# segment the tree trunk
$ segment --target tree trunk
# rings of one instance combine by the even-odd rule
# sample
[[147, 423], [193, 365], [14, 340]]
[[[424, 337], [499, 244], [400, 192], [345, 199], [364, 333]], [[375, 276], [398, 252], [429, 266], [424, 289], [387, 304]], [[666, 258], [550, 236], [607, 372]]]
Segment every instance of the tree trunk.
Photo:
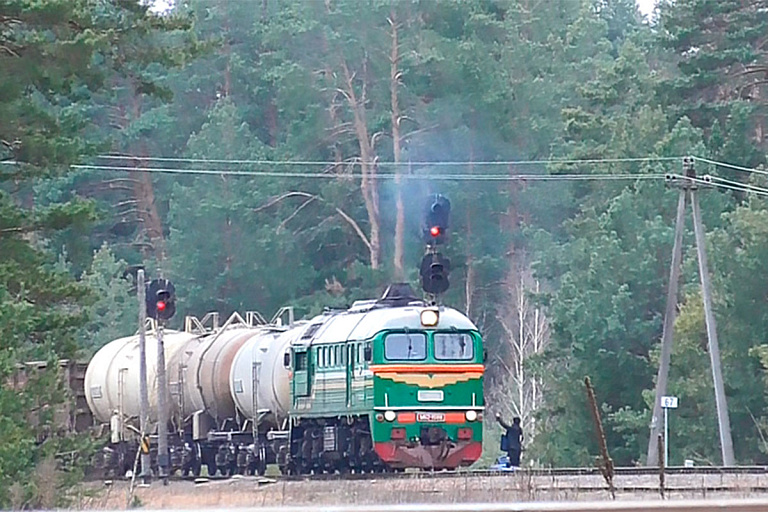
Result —
[[367, 125], [365, 108], [366, 94], [365, 79], [359, 100], [354, 87], [354, 81], [346, 62], [342, 60], [341, 66], [344, 73], [345, 83], [344, 93], [353, 114], [355, 131], [358, 141], [360, 152], [360, 164], [362, 177], [361, 182], [361, 189], [370, 225], [370, 263], [372, 269], [378, 269], [380, 265], [381, 250], [380, 245], [380, 219], [378, 189], [376, 178], [376, 167], [372, 142]]
[[394, 250], [394, 259], [393, 263], [395, 280], [399, 282], [405, 280], [404, 259], [404, 249], [405, 215], [402, 194], [402, 182], [400, 162], [401, 154], [400, 114], [398, 96], [398, 90], [400, 79], [400, 73], [398, 69], [399, 53], [398, 27], [395, 10], [392, 9], [389, 21], [391, 28], [391, 37], [392, 43], [390, 59], [391, 63], [390, 72], [391, 116], [393, 147], [393, 153], [396, 193], [396, 216]]
[[530, 303], [527, 296], [529, 290], [539, 291], [539, 283], [534, 280], [526, 263], [521, 259], [517, 264], [511, 265], [505, 283], [506, 293], [501, 305], [497, 312], [497, 318], [506, 336], [503, 342], [508, 343], [508, 350], [502, 351], [499, 358], [504, 376], [497, 386], [496, 393], [508, 398], [512, 406], [512, 413], [521, 418], [525, 429], [530, 432], [530, 439], [535, 435], [535, 412], [541, 405], [541, 378], [526, 368], [526, 361], [531, 355], [539, 353], [545, 348], [548, 337], [547, 321], [540, 308]]
[[[136, 205], [141, 222], [155, 258], [160, 262], [166, 258], [162, 222], [155, 203], [154, 190], [151, 174], [140, 171], [137, 175], [133, 186]], [[133, 120], [138, 120], [141, 114], [141, 98], [134, 93], [133, 104]], [[147, 151], [143, 144], [139, 153], [146, 157]], [[142, 251], [146, 257], [146, 246], [142, 246]], [[137, 161], [136, 167], [142, 166], [141, 162]]]
[[[472, 208], [466, 208], [466, 234], [465, 255], [467, 270], [465, 285], [465, 314], [472, 318], [473, 300], [475, 292], [476, 280], [476, 269], [474, 265], [474, 260], [472, 252], [472, 245], [470, 241], [472, 240]], [[474, 153], [472, 141], [470, 141], [470, 156], [469, 171], [472, 175], [474, 167]]]

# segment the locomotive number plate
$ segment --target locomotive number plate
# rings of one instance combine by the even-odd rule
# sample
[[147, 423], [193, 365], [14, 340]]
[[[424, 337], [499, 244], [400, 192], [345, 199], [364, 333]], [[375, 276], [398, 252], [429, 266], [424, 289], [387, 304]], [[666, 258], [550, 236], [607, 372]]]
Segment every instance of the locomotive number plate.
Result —
[[416, 416], [417, 422], [441, 422], [445, 421], [445, 413], [423, 412], [419, 412]]

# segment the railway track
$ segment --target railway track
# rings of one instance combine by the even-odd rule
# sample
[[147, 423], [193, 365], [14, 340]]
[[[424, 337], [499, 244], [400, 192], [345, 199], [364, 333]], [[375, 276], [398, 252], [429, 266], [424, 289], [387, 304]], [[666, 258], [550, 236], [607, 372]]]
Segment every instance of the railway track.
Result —
[[[393, 478], [398, 479], [484, 477], [503, 477], [511, 474], [540, 477], [553, 476], [603, 476], [598, 468], [580, 467], [576, 468], [528, 468], [511, 471], [488, 470], [484, 469], [470, 470], [440, 471], [391, 472], [373, 473], [360, 473], [300, 475], [281, 475], [274, 478], [284, 480], [369, 479], [373, 477], [378, 478]], [[736, 466], [728, 467], [702, 466], [700, 467], [669, 467], [664, 470], [664, 475], [745, 475], [750, 474], [759, 475], [768, 474], [768, 466]], [[614, 469], [614, 476], [636, 476], [659, 475], [659, 468], [649, 467], [619, 467]]]
[[[654, 511], [677, 512], [711, 512], [715, 511], [740, 512], [764, 512], [768, 506], [768, 500], [729, 500], [689, 500], [674, 502], [592, 502], [550, 503], [498, 503], [476, 504], [405, 505], [375, 506], [332, 506], [288, 507], [252, 507], [237, 509], [241, 512], [258, 510], [262, 512], [326, 512], [330, 511], [343, 512], [650, 512]], [[198, 507], [179, 511], [180, 512], [199, 512]], [[149, 510], [149, 512], [161, 512], [161, 510]]]
[[[534, 477], [560, 477], [603, 476], [598, 468], [577, 467], [575, 468], [528, 468], [511, 471], [504, 471], [480, 469], [472, 470], [437, 471], [379, 472], [349, 473], [328, 473], [305, 475], [278, 475], [263, 477], [267, 481], [315, 481], [338, 480], [403, 479], [461, 478], [496, 477], [508, 477], [512, 475]], [[768, 475], [768, 466], [738, 466], [724, 467], [714, 466], [684, 467], [669, 467], [664, 470], [664, 475], [684, 475], [693, 476], [716, 475]], [[652, 476], [659, 475], [659, 468], [649, 467], [616, 467], [614, 471], [614, 476]], [[238, 475], [232, 476], [219, 476], [191, 477], [172, 476], [170, 480], [183, 480], [199, 482], [226, 480], [233, 478], [246, 478]]]
[[[528, 477], [559, 477], [602, 476], [600, 469], [593, 467], [565, 467], [563, 468], [524, 468], [511, 471], [502, 470], [474, 469], [432, 471], [426, 470], [398, 472], [389, 471], [383, 472], [361, 472], [327, 473], [303, 475], [269, 475], [263, 478], [274, 481], [303, 481], [393, 479], [469, 478], [482, 477], [508, 477], [512, 475]], [[665, 468], [664, 475], [684, 475], [693, 476], [716, 475], [768, 475], [768, 466], [703, 466], [693, 467], [673, 466]], [[656, 476], [661, 473], [658, 467], [615, 467], [613, 477], [628, 476]], [[174, 474], [169, 477], [169, 481], [186, 481], [197, 482], [218, 481], [241, 478], [252, 478], [241, 475], [185, 476]], [[122, 477], [107, 478], [102, 476], [91, 475], [86, 481], [101, 481], [122, 480]]]

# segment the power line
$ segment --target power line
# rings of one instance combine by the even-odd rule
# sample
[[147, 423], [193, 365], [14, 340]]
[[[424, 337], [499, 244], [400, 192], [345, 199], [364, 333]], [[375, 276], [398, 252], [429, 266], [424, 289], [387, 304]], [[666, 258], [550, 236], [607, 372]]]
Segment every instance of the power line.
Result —
[[708, 175], [703, 178], [707, 179], [708, 178], [714, 181], [720, 182], [734, 186], [743, 187], [745, 191], [761, 192], [768, 194], [768, 189], [761, 187], [730, 180], [729, 180], [715, 176]]
[[[658, 162], [679, 160], [683, 157], [638, 157], [634, 158], [575, 159], [514, 160], [504, 161], [405, 161], [401, 162], [383, 161], [370, 162], [380, 166], [405, 167], [413, 165], [418, 166], [469, 166], [530, 165], [571, 164], [585, 164]], [[341, 162], [329, 161], [273, 160], [223, 159], [214, 159], [171, 157], [157, 157], [130, 155], [116, 155], [108, 154], [98, 156], [99, 159], [116, 160], [129, 160], [159, 162], [195, 163], [214, 164], [251, 165], [283, 165], [306, 166], [335, 166], [359, 163], [359, 158]]]
[[[664, 179], [664, 174], [484, 174], [407, 174], [399, 175], [401, 179], [419, 180], [426, 179], [437, 179], [467, 181], [556, 181], [637, 180]], [[201, 175], [225, 175], [255, 177], [310, 178], [314, 179], [363, 178], [363, 175], [358, 173], [340, 174], [309, 172], [273, 171], [260, 171], [217, 169], [197, 169], [150, 167], [134, 167], [91, 165], [71, 165], [73, 169], [100, 171], [135, 172], [166, 174]], [[396, 179], [398, 175], [392, 173], [377, 173], [366, 177], [372, 179], [383, 180]]]
[[694, 156], [690, 157], [701, 162], [706, 163], [713, 165], [732, 169], [745, 172], [760, 174], [764, 175], [768, 175], [768, 171], [736, 165], [717, 161], [699, 157]]
[[742, 192], [748, 192], [756, 194], [756, 195], [768, 197], [768, 190], [762, 189], [747, 189], [742, 186], [733, 186], [726, 183], [716, 183], [700, 178], [693, 178], [685, 176], [677, 176], [681, 178], [689, 180], [702, 185], [710, 186]]

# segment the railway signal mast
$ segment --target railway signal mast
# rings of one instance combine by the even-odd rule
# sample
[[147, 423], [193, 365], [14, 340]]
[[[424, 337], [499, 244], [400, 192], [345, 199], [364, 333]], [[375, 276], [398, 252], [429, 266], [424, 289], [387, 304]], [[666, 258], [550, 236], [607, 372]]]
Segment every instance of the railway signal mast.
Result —
[[147, 314], [156, 320], [156, 333], [158, 346], [157, 359], [158, 405], [158, 453], [157, 457], [158, 475], [166, 485], [170, 470], [167, 428], [168, 419], [167, 392], [167, 381], [164, 349], [163, 332], [164, 322], [171, 319], [176, 312], [175, 299], [175, 287], [169, 280], [160, 278], [154, 280], [148, 284], [146, 292], [146, 306]]
[[143, 483], [147, 484], [151, 476], [151, 460], [148, 448], [148, 433], [149, 413], [147, 381], [146, 346], [146, 339], [145, 335], [147, 311], [146, 302], [146, 288], [144, 270], [139, 268], [136, 279], [138, 300], [139, 300], [139, 337], [140, 359], [140, 369], [139, 373], [140, 383], [140, 431], [142, 452], [141, 455], [141, 478]]
[[427, 246], [426, 253], [422, 260], [420, 267], [420, 275], [423, 289], [430, 297], [432, 302], [437, 302], [437, 296], [448, 290], [449, 285], [450, 260], [438, 251], [438, 246], [446, 242], [448, 237], [450, 209], [450, 202], [446, 197], [440, 194], [432, 194], [429, 198], [426, 205], [422, 234]]

